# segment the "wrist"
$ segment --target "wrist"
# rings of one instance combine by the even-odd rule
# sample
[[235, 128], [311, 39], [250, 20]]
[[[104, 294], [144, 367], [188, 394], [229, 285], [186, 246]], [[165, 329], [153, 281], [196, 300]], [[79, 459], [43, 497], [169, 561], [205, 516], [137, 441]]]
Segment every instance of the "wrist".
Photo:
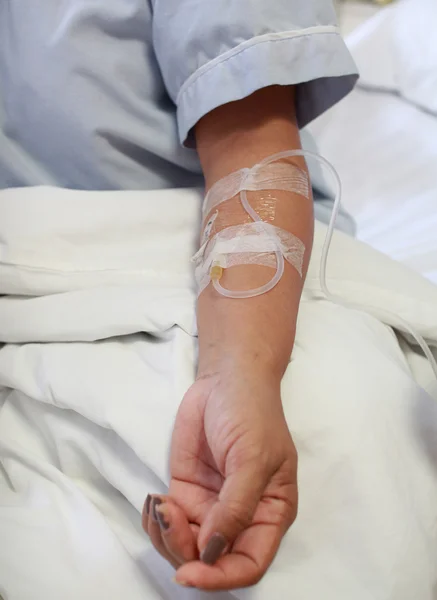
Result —
[[213, 344], [200, 350], [197, 374], [198, 379], [227, 376], [225, 377], [249, 377], [256, 380], [269, 381], [273, 384], [280, 384], [286, 368], [289, 361], [280, 360], [272, 353], [267, 351], [265, 346], [258, 349], [252, 346], [239, 349], [234, 348], [230, 349], [228, 345], [224, 345], [221, 351], [220, 346]]

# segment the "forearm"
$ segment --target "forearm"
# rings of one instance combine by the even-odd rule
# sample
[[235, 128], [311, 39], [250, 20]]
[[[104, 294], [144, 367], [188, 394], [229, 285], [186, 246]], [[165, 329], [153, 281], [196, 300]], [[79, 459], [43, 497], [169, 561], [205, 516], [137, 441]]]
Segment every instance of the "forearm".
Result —
[[[299, 302], [304, 280], [291, 265], [286, 262], [284, 275], [278, 285], [268, 293], [252, 298], [235, 300], [224, 297], [217, 293], [210, 284], [199, 297], [198, 310], [199, 352], [199, 375], [203, 376], [236, 367], [252, 369], [280, 380], [288, 363], [293, 346]], [[293, 112], [293, 88], [274, 87], [262, 90], [247, 99], [220, 107], [202, 119], [196, 129], [197, 145], [205, 176], [207, 188], [226, 175], [244, 167], [251, 167], [266, 157], [281, 151], [300, 148], [300, 138]], [[286, 202], [286, 208], [275, 219], [275, 225], [292, 233], [302, 241], [305, 246], [304, 275], [310, 255], [313, 231], [313, 219], [312, 200], [290, 192], [281, 191], [274, 194]], [[246, 290], [258, 286], [261, 268], [245, 265], [230, 269], [226, 276], [226, 286], [232, 289], [243, 283]], [[300, 166], [304, 166], [302, 159], [294, 159]], [[266, 267], [267, 271], [271, 277], [271, 269]]]

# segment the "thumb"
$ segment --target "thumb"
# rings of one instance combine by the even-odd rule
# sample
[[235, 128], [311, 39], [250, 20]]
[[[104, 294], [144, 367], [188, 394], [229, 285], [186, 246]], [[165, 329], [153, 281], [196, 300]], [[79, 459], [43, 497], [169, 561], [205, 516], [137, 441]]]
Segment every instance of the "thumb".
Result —
[[251, 523], [261, 497], [268, 483], [268, 474], [260, 469], [259, 461], [251, 460], [226, 477], [217, 502], [213, 505], [202, 524], [199, 534], [198, 545], [201, 560], [209, 564], [214, 564], [225, 550], [231, 546], [242, 531], [246, 529]]

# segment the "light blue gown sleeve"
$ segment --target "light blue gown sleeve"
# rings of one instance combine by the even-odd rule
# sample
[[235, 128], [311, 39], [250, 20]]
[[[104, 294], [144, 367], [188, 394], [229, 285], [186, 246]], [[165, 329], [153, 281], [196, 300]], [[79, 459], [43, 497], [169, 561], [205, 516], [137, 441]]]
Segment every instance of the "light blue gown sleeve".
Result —
[[201, 117], [220, 105], [246, 97], [257, 90], [270, 85], [297, 85], [296, 107], [299, 126], [303, 127], [346, 95], [353, 87], [357, 79], [356, 67], [337, 26], [335, 13], [331, 0], [153, 0], [153, 44], [167, 90], [176, 105], [180, 141], [185, 142], [195, 124]]

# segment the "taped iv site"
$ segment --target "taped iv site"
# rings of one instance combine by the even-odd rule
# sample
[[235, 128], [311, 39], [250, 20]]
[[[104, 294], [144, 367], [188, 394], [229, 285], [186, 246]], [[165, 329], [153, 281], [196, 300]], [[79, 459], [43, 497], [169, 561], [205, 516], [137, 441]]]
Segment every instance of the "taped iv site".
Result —
[[[309, 198], [310, 190], [309, 178], [305, 171], [293, 164], [278, 162], [291, 157], [302, 157], [317, 160], [330, 171], [336, 184], [335, 201], [322, 252], [319, 276], [321, 289], [326, 298], [335, 303], [363, 310], [379, 318], [387, 317], [404, 332], [412, 336], [424, 352], [437, 379], [437, 363], [428, 345], [422, 336], [403, 319], [386, 311], [382, 314], [380, 309], [373, 311], [367, 306], [351, 305], [329, 291], [326, 280], [327, 259], [341, 202], [341, 180], [336, 170], [330, 162], [318, 154], [302, 150], [289, 150], [268, 157], [250, 169], [242, 169], [222, 179], [213, 186], [205, 198], [203, 210], [204, 220], [204, 230], [201, 247], [193, 258], [196, 267], [195, 272], [199, 295], [211, 283], [217, 292], [229, 298], [240, 299], [255, 297], [268, 292], [276, 286], [284, 272], [284, 260], [288, 261], [301, 276], [305, 247], [302, 241], [291, 233], [277, 227], [266, 221], [274, 219], [274, 204], [271, 199], [269, 218], [265, 218], [248, 202], [247, 191], [281, 190]], [[225, 288], [219, 283], [224, 269], [244, 264], [260, 265], [276, 268], [276, 272], [268, 283], [252, 290], [234, 291]], [[220, 205], [239, 195], [244, 218], [237, 223], [224, 224], [219, 211]], [[222, 227], [212, 233], [221, 220]]]

